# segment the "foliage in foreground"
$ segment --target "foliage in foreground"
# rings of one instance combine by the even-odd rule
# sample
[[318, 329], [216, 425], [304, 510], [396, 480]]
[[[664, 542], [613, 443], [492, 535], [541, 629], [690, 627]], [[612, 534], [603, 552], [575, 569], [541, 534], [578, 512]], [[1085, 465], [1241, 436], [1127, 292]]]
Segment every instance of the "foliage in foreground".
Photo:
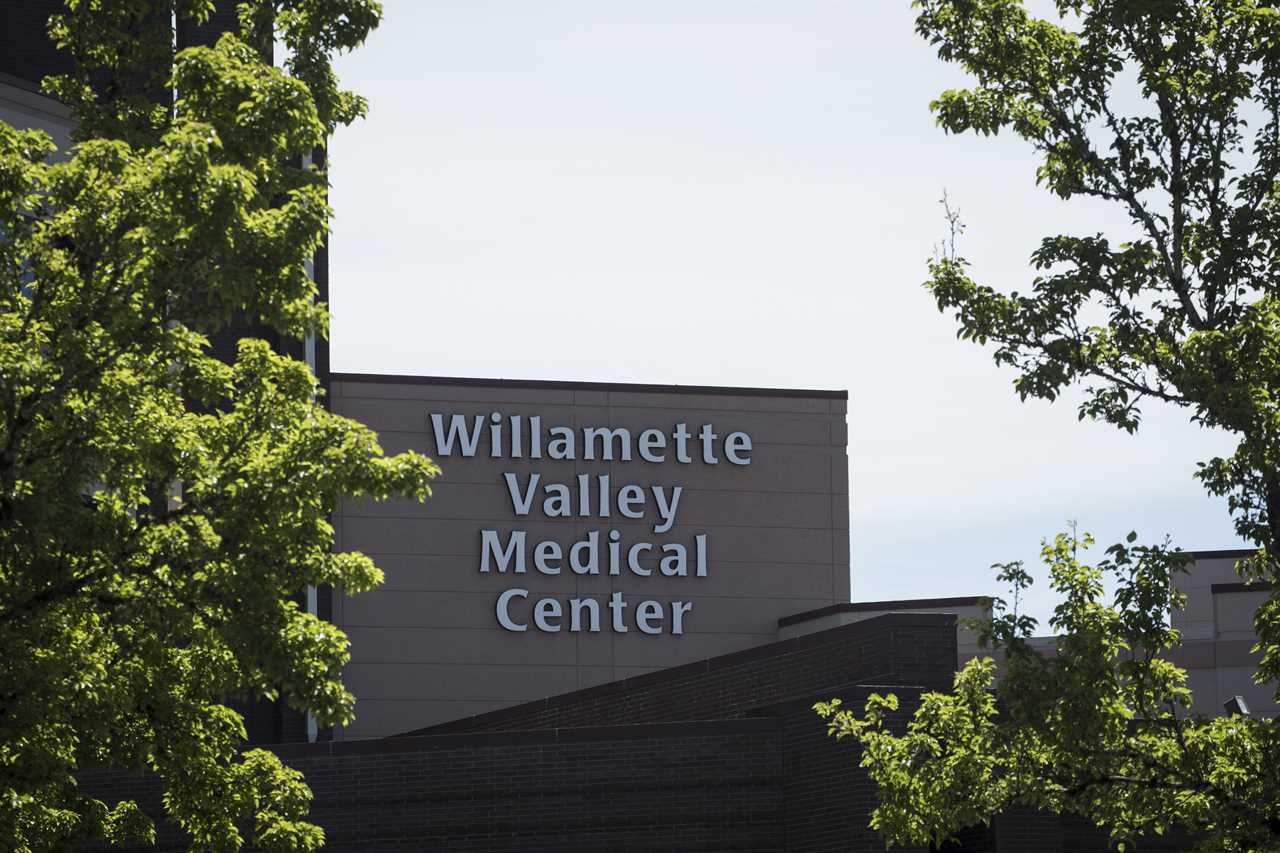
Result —
[[[77, 145], [56, 153], [46, 133], [0, 127], [0, 848], [42, 849], [88, 839], [152, 838], [155, 818], [131, 802], [108, 805], [81, 792], [76, 771], [110, 767], [153, 772], [163, 781], [166, 812], [203, 847], [231, 850], [250, 840], [267, 849], [312, 849], [323, 843], [322, 831], [304, 820], [311, 795], [300, 776], [264, 750], [244, 750], [244, 721], [227, 704], [230, 698], [283, 698], [325, 726], [351, 720], [354, 700], [338, 678], [348, 655], [344, 634], [300, 609], [295, 599], [307, 585], [333, 585], [353, 594], [377, 585], [381, 574], [363, 554], [335, 553], [328, 517], [343, 496], [426, 498], [436, 467], [416, 453], [385, 457], [368, 428], [324, 410], [310, 368], [258, 340], [244, 340], [230, 365], [210, 356], [209, 338], [237, 318], [293, 340], [326, 333], [327, 315], [306, 268], [328, 230], [327, 176], [304, 163], [333, 130], [363, 114], [363, 101], [339, 89], [330, 64], [333, 53], [360, 45], [381, 14], [373, 0], [258, 0], [240, 5], [240, 29], [210, 46], [174, 51], [174, 32], [208, 17], [209, 0], [68, 2], [49, 30], [75, 61], [75, 71], [43, 85], [75, 110]], [[284, 48], [284, 69], [265, 58], [273, 41]]]
[[[942, 844], [960, 827], [977, 825], [1014, 806], [1084, 816], [1108, 828], [1116, 842], [1178, 830], [1202, 835], [1206, 849], [1225, 851], [1276, 850], [1280, 816], [1280, 770], [1270, 758], [1280, 754], [1280, 730], [1269, 720], [1238, 716], [1208, 719], [1192, 716], [1185, 671], [1166, 660], [1179, 638], [1163, 614], [1182, 603], [1171, 582], [1188, 557], [1165, 546], [1135, 546], [1134, 539], [1109, 547], [1103, 560], [1092, 566], [1080, 558], [1093, 539], [1062, 534], [1042, 549], [1053, 589], [1062, 597], [1049, 624], [1059, 637], [1051, 653], [1028, 642], [1037, 624], [1016, 605], [1032, 579], [1019, 563], [1000, 565], [1000, 578], [1013, 586], [1013, 602], [994, 599], [992, 619], [974, 621], [980, 644], [1002, 650], [1000, 667], [989, 656], [971, 660], [956, 676], [953, 693], [926, 693], [903, 735], [888, 720], [900, 708], [896, 696], [872, 696], [859, 716], [835, 700], [816, 706], [836, 738], [854, 737], [862, 746], [862, 763], [879, 789], [879, 802], [872, 825], [894, 843]], [[1115, 583], [1114, 601], [1106, 602], [1103, 581], [1109, 575]]]
[[[944, 92], [931, 107], [948, 133], [1014, 133], [1039, 155], [1036, 182], [1065, 201], [1085, 198], [1123, 210], [1130, 224], [1123, 234], [1047, 235], [1031, 255], [1037, 273], [1026, 292], [1004, 291], [978, 282], [952, 242], [930, 263], [927, 286], [941, 311], [955, 314], [961, 338], [994, 347], [995, 361], [1014, 370], [1019, 396], [1053, 400], [1073, 386], [1084, 391], [1078, 414], [1135, 432], [1142, 404], [1153, 400], [1185, 409], [1193, 422], [1236, 438], [1233, 455], [1201, 461], [1196, 475], [1211, 495], [1226, 498], [1238, 534], [1259, 549], [1239, 566], [1244, 578], [1271, 581], [1275, 593], [1256, 613], [1260, 684], [1280, 680], [1280, 177], [1280, 13], [1269, 0], [1056, 0], [1053, 19], [1036, 18], [1017, 0], [916, 0], [918, 33], [973, 79], [969, 88]], [[1167, 583], [1175, 558], [1163, 548], [1116, 547], [1099, 568], [1076, 563], [1074, 541], [1059, 539], [1044, 552], [1062, 599], [1051, 626], [1061, 634], [1057, 657], [1041, 660], [1024, 641], [1029, 625], [999, 616], [984, 631], [1009, 668], [992, 693], [994, 664], [977, 660], [959, 674], [953, 694], [927, 696], [904, 738], [891, 737], [880, 725], [892, 699], [874, 699], [861, 717], [825, 704], [834, 733], [857, 737], [883, 798], [874, 820], [891, 842], [938, 840], [1020, 803], [1083, 815], [1121, 838], [1177, 827], [1203, 836], [1213, 850], [1280, 850], [1280, 739], [1270, 722], [1236, 719], [1190, 720], [1184, 674], [1158, 657], [1178, 640], [1164, 623], [1173, 605]], [[1110, 570], [1121, 576], [1121, 599], [1106, 607], [1097, 578]], [[1006, 567], [1006, 579], [1023, 584], [1025, 576]]]

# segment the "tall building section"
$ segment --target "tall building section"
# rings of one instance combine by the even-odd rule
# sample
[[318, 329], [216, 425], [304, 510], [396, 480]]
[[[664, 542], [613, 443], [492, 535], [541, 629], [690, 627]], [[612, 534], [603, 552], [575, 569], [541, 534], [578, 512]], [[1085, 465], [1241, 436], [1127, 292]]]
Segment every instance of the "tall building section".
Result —
[[[70, 72], [73, 64], [65, 52], [58, 50], [48, 36], [48, 18], [64, 6], [62, 0], [18, 0], [0, 5], [0, 120], [18, 128], [37, 128], [48, 132], [60, 152], [67, 152], [73, 144], [72, 133], [74, 125], [69, 108], [41, 91], [41, 83], [46, 76]], [[210, 334], [211, 349], [221, 360], [232, 361], [238, 341], [245, 337], [263, 338], [279, 351], [309, 362], [325, 390], [329, 383], [329, 343], [325, 338], [302, 341], [289, 338], [242, 315], [233, 323]], [[280, 701], [232, 701], [243, 713], [252, 743], [281, 743], [329, 736], [327, 732], [308, 731], [306, 718]], [[217, 0], [213, 14], [201, 25], [179, 20], [174, 36], [175, 48], [213, 45], [222, 34], [238, 27], [236, 0]], [[331, 612], [332, 590], [299, 591], [299, 602], [327, 620]], [[326, 241], [312, 261], [312, 273], [322, 302], [328, 300], [328, 246]], [[325, 151], [317, 148], [310, 160], [315, 166], [324, 166]], [[167, 10], [167, 4], [158, 4], [158, 9]]]
[[24, 2], [9, 2], [0, 7], [0, 120], [16, 127], [39, 128], [49, 133], [61, 150], [70, 145], [71, 117], [65, 106], [40, 93], [40, 83], [45, 76], [64, 72], [70, 68], [66, 57], [54, 48], [47, 35], [48, 17], [62, 5], [58, 0], [24, 0]]

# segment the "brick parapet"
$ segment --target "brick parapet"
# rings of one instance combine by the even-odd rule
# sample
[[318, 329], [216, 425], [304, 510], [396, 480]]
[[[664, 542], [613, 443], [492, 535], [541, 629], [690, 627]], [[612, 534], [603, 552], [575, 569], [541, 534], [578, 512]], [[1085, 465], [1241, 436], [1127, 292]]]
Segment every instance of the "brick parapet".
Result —
[[891, 614], [682, 666], [651, 673], [418, 730], [412, 734], [431, 734], [591, 726], [605, 720], [615, 723], [643, 723], [743, 717], [761, 713], [763, 709], [839, 685], [858, 683], [894, 683], [918, 685], [931, 689], [947, 689], [954, 674], [956, 640], [954, 616], [947, 614]]

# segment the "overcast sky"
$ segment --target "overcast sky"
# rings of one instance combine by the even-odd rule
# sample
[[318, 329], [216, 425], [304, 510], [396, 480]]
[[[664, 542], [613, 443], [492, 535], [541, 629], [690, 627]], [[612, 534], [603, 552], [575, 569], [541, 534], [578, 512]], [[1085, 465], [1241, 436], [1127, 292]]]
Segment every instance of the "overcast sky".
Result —
[[[959, 248], [987, 284], [1027, 290], [1029, 253], [1042, 235], [1058, 232], [1130, 234], [1122, 217], [1104, 207], [1056, 201], [1034, 186], [1034, 159], [1015, 139], [949, 138], [936, 128], [926, 105], [938, 92], [963, 83], [915, 34], [907, 0], [649, 0], [643, 3], [612, 0], [385, 0], [385, 21], [364, 49], [340, 63], [344, 82], [370, 98], [370, 117], [333, 142], [332, 339], [335, 371], [849, 390], [853, 597], [860, 600], [998, 593], [989, 564], [1019, 558], [1035, 561], [1040, 541], [1074, 519], [1109, 543], [1135, 527], [1145, 540], [1171, 534], [1184, 549], [1237, 547], [1223, 504], [1207, 499], [1192, 477], [1195, 461], [1226, 450], [1225, 441], [1189, 425], [1181, 412], [1152, 406], [1137, 438], [1076, 419], [1073, 403], [1020, 403], [986, 350], [955, 339], [955, 321], [938, 313], [922, 286], [927, 258], [945, 230], [938, 199], [945, 188], [968, 225]], [[1032, 612], [1048, 614], [1043, 583]]]

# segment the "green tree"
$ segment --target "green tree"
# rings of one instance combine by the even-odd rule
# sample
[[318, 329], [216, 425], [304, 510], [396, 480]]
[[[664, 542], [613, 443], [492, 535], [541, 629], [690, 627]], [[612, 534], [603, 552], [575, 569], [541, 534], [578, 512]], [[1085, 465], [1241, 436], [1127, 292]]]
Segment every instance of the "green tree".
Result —
[[[1237, 532], [1260, 549], [1239, 567], [1245, 577], [1280, 584], [1280, 93], [1280, 15], [1269, 0], [1057, 0], [1052, 19], [1035, 18], [1019, 0], [917, 0], [917, 32], [973, 79], [970, 88], [944, 92], [931, 106], [948, 133], [1014, 133], [1038, 153], [1037, 183], [1062, 199], [1089, 197], [1117, 206], [1132, 223], [1126, 234], [1048, 235], [1031, 254], [1036, 273], [1026, 292], [1000, 290], [972, 280], [968, 262], [949, 247], [930, 263], [927, 285], [941, 311], [955, 313], [961, 338], [994, 347], [995, 362], [1013, 368], [1020, 397], [1053, 400], [1071, 386], [1083, 394], [1078, 414], [1135, 431], [1143, 404], [1154, 400], [1184, 408], [1194, 422], [1235, 436], [1234, 454], [1201, 462], [1197, 475], [1211, 494], [1226, 497]], [[876, 697], [860, 716], [831, 703], [819, 706], [835, 735], [855, 737], [882, 799], [872, 821], [892, 842], [941, 842], [962, 826], [982, 822], [1016, 804], [1084, 816], [1109, 829], [1116, 841], [1178, 829], [1197, 835], [1214, 850], [1280, 850], [1280, 734], [1271, 722], [1244, 718], [1200, 719], [1190, 715], [1185, 673], [1161, 657], [1179, 640], [1164, 620], [1177, 601], [1169, 586], [1183, 559], [1167, 547], [1116, 545], [1099, 565], [1085, 565], [1077, 552], [1090, 543], [1071, 535], [1046, 544], [1044, 555], [1061, 602], [1049, 624], [1061, 634], [1055, 654], [1040, 656], [1025, 642], [1035, 623], [999, 599], [980, 636], [1003, 654], [1006, 672], [997, 685], [991, 660], [974, 661], [958, 674], [953, 693], [926, 695], [903, 736], [891, 735], [885, 719], [896, 700]], [[1280, 597], [1278, 592], [1256, 614], [1261, 683], [1280, 678]], [[1017, 594], [1031, 580], [1019, 565], [999, 567]], [[1115, 600], [1106, 600], [1100, 579], [1112, 572], [1119, 581]]]
[[[325, 410], [309, 367], [258, 340], [242, 340], [233, 364], [212, 358], [208, 338], [238, 318], [253, 320], [292, 340], [326, 333], [327, 315], [306, 268], [328, 231], [327, 178], [308, 158], [332, 132], [363, 114], [365, 102], [339, 88], [330, 60], [362, 42], [381, 16], [375, 0], [254, 0], [240, 4], [240, 25], [212, 46], [175, 51], [175, 31], [208, 18], [211, 0], [68, 0], [49, 30], [75, 69], [43, 85], [74, 110], [76, 145], [57, 153], [45, 133], [0, 125], [0, 701], [0, 848], [43, 849], [84, 839], [153, 838], [153, 819], [131, 802], [104, 804], [77, 788], [77, 771], [112, 767], [154, 772], [164, 783], [166, 813], [202, 847], [231, 850], [249, 841], [268, 849], [313, 849], [324, 841], [321, 829], [304, 821], [311, 795], [300, 776], [266, 750], [246, 750], [243, 719], [226, 704], [232, 697], [281, 698], [326, 726], [351, 720], [354, 700], [339, 679], [349, 643], [339, 630], [300, 610], [295, 598], [307, 585], [332, 585], [354, 594], [379, 584], [381, 574], [364, 554], [334, 552], [329, 516], [342, 496], [425, 498], [437, 468], [420, 454], [385, 457], [369, 429]], [[275, 44], [283, 53], [283, 68], [265, 58]]]

